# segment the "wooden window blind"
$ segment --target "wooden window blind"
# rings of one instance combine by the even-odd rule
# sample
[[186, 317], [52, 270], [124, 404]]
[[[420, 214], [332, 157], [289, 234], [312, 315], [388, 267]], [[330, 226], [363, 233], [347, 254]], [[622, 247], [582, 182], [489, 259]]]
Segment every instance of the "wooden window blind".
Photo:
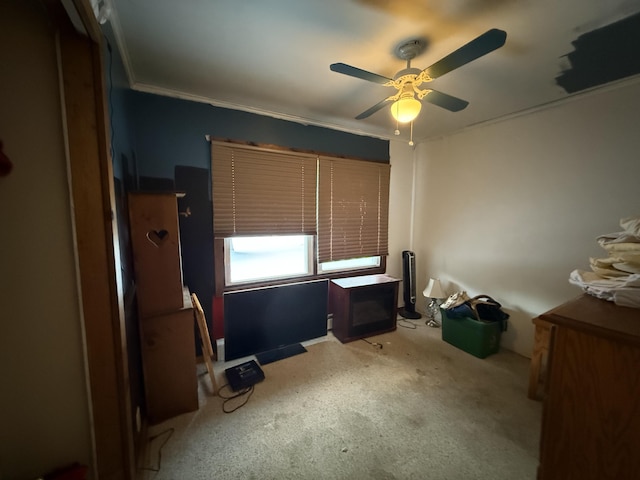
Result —
[[281, 152], [262, 148], [211, 141], [214, 230], [216, 237], [224, 237], [244, 235], [316, 234], [316, 205], [317, 159], [316, 155], [285, 151]]
[[323, 262], [371, 256], [388, 255], [388, 213], [390, 164], [325, 157], [319, 157], [318, 215], [318, 262]]

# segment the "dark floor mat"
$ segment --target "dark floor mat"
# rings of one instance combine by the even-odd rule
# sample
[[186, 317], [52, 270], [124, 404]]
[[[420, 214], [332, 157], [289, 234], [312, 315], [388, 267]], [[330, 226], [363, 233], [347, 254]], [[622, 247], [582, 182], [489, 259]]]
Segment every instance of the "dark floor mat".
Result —
[[305, 347], [298, 343], [276, 349], [256, 354], [256, 358], [261, 365], [264, 365], [286, 358], [303, 353], [307, 351]]

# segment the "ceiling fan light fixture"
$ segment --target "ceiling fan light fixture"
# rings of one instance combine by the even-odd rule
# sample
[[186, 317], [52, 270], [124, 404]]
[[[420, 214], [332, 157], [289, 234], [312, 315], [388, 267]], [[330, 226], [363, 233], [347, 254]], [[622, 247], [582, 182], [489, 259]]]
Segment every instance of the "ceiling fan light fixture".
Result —
[[400, 123], [408, 123], [413, 121], [419, 115], [422, 106], [421, 102], [412, 96], [406, 96], [404, 95], [391, 105], [391, 115]]

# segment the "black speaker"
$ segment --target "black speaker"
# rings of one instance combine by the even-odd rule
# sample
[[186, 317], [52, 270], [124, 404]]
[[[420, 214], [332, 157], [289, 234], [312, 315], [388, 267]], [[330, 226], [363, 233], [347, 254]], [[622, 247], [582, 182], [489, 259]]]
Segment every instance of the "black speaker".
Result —
[[411, 251], [406, 250], [402, 252], [403, 266], [403, 286], [404, 308], [399, 309], [399, 313], [402, 317], [410, 319], [417, 319], [421, 318], [421, 314], [415, 311], [416, 301], [415, 265], [415, 254]]

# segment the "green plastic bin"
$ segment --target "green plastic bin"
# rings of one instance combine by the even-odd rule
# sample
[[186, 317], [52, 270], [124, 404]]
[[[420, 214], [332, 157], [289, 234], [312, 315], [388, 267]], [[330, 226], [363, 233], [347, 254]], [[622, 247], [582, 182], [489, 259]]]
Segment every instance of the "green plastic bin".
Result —
[[441, 327], [443, 340], [458, 348], [479, 358], [484, 358], [499, 351], [502, 331], [502, 322], [498, 321], [494, 322], [487, 322], [479, 321], [469, 317], [455, 318], [449, 318], [446, 313], [446, 309], [441, 309], [442, 319]]

